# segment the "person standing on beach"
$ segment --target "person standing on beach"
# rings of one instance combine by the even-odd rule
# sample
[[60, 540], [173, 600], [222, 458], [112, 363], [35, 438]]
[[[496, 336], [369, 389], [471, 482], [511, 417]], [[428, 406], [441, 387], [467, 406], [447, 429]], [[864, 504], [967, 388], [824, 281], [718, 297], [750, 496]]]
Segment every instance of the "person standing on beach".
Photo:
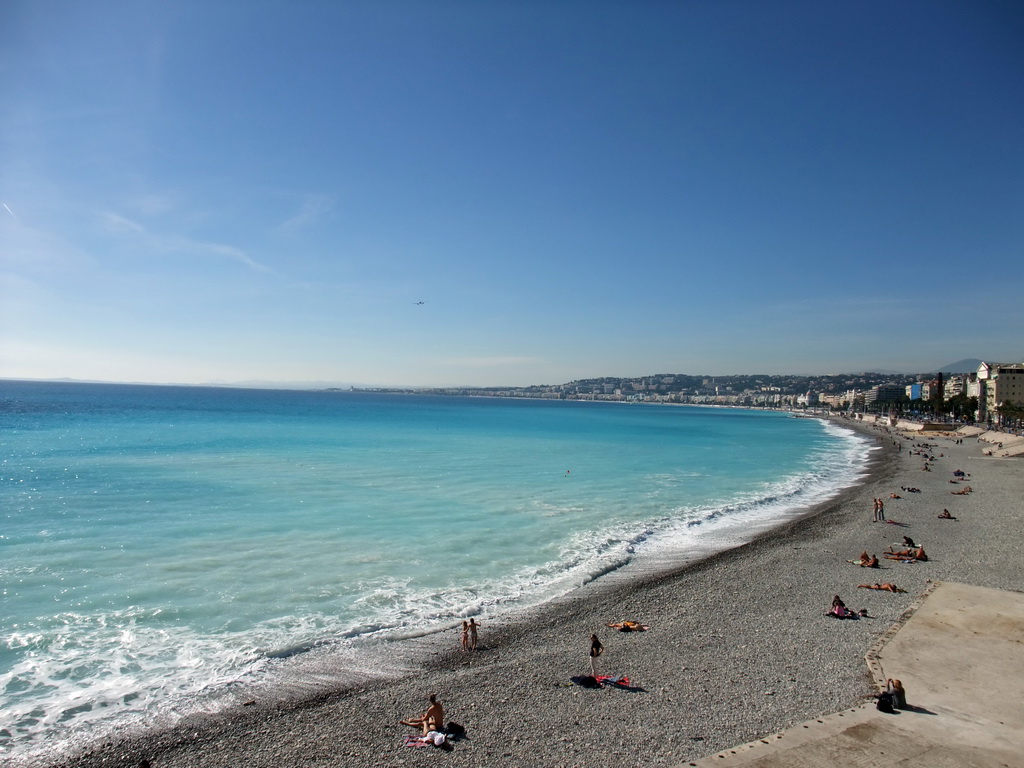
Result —
[[474, 651], [477, 649], [478, 637], [478, 629], [479, 625], [475, 622], [475, 619], [471, 617], [468, 622], [469, 640], [469, 649]]
[[880, 497], [877, 501], [877, 513], [878, 521], [885, 522], [886, 520], [884, 512], [884, 501]]
[[470, 633], [468, 621], [462, 620], [461, 641], [461, 649], [466, 652], [469, 648]]
[[591, 666], [592, 674], [595, 679], [597, 678], [596, 659], [599, 656], [603, 654], [603, 647], [596, 634], [592, 634], [589, 653]]

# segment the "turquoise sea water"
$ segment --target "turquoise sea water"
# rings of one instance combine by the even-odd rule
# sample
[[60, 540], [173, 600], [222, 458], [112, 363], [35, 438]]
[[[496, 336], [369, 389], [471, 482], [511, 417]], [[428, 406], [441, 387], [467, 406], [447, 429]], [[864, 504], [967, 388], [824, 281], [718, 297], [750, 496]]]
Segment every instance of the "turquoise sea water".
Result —
[[746, 410], [346, 393], [8, 382], [0, 382], [0, 756], [20, 760], [114, 728], [182, 712], [184, 704], [236, 681], [268, 674], [285, 650], [329, 641], [340, 648], [373, 638], [426, 632], [466, 615], [487, 616], [544, 601], [637, 558], [669, 558], [723, 537], [739, 539], [754, 526], [791, 514], [855, 482], [870, 449], [862, 439], [819, 421]]

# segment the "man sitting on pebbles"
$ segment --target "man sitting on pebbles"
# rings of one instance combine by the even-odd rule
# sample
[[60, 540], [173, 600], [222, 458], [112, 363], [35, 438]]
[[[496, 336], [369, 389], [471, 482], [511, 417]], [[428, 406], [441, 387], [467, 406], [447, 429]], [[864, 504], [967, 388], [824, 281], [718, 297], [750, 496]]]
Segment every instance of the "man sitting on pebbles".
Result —
[[426, 711], [422, 713], [419, 717], [400, 721], [400, 724], [415, 727], [420, 727], [425, 737], [430, 731], [441, 732], [444, 725], [444, 712], [442, 704], [437, 700], [436, 694], [429, 694], [429, 705]]
[[879, 562], [876, 555], [868, 555], [867, 550], [861, 553], [859, 560], [850, 560], [849, 562], [863, 567], [878, 568], [879, 566]]

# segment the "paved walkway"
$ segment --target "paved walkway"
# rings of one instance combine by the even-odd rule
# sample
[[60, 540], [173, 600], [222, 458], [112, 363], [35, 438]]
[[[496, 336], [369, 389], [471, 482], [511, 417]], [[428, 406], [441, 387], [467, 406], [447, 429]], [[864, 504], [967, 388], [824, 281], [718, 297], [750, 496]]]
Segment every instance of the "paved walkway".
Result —
[[798, 768], [840, 765], [887, 768], [1024, 768], [1024, 594], [945, 582], [937, 585], [902, 626], [898, 627], [867, 656], [868, 667], [881, 687], [887, 677], [902, 679], [911, 709], [892, 714], [879, 713], [871, 703], [805, 723], [773, 736], [685, 764], [681, 768]]

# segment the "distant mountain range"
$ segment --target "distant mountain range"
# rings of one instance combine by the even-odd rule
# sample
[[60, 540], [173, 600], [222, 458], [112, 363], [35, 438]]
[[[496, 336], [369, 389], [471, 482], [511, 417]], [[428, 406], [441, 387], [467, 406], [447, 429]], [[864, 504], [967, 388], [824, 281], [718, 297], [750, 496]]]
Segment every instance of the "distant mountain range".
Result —
[[979, 359], [967, 358], [941, 367], [932, 372], [953, 373], [969, 373], [976, 372], [978, 368], [984, 361]]

